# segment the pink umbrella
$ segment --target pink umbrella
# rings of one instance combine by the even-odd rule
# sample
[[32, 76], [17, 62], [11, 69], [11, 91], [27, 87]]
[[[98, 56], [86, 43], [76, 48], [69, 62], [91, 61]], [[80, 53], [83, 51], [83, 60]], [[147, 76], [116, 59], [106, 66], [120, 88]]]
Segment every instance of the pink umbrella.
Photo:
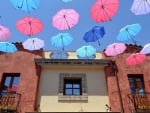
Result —
[[134, 65], [140, 64], [146, 60], [146, 55], [139, 53], [134, 53], [130, 55], [126, 60], [126, 64], [131, 66]]
[[74, 9], [63, 9], [59, 11], [53, 16], [52, 21], [53, 26], [59, 30], [66, 30], [71, 28], [78, 23], [79, 15]]
[[1, 25], [0, 26], [0, 40], [7, 40], [10, 36], [11, 33], [10, 33], [9, 29]]
[[97, 0], [93, 5], [91, 9], [91, 11], [90, 15], [93, 20], [97, 22], [105, 22], [111, 20], [111, 19], [117, 12], [119, 5], [119, 1], [117, 0]]
[[43, 25], [41, 21], [37, 18], [28, 17], [24, 17], [26, 18], [21, 19], [17, 22], [16, 27], [20, 32], [24, 34], [28, 35], [32, 36], [30, 35], [36, 34], [40, 32], [41, 32], [42, 28], [43, 30]]
[[126, 49], [127, 48], [125, 44], [123, 43], [112, 43], [114, 44], [110, 44], [106, 49], [104, 52], [107, 56], [115, 56], [120, 54], [124, 52]]

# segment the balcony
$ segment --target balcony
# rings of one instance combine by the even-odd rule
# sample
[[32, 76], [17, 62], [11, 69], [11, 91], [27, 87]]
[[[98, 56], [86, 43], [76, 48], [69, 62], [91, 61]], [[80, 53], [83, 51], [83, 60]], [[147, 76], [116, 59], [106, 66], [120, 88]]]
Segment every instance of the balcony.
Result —
[[19, 104], [21, 96], [22, 95], [14, 92], [0, 92], [0, 113], [18, 113], [19, 108]]
[[136, 93], [132, 94], [128, 94], [129, 103], [129, 107], [131, 111], [131, 113], [150, 113], [150, 93], [146, 92], [145, 92], [142, 94]]

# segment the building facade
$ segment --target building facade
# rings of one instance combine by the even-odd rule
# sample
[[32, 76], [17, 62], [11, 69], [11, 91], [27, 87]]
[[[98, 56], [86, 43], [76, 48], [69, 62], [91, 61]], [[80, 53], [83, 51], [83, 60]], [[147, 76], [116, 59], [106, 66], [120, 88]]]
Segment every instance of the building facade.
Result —
[[[55, 53], [56, 55], [53, 53], [40, 50], [36, 51], [30, 51], [24, 50], [20, 43], [16, 43], [18, 50], [16, 53], [7, 53], [9, 54], [0, 53], [0, 86], [1, 90], [0, 107], [0, 111], [5, 112], [16, 112], [20, 113], [31, 112], [109, 112], [109, 111], [117, 113], [118, 112], [124, 113], [149, 112], [150, 106], [150, 97], [148, 92], [150, 92], [150, 78], [149, 76], [150, 72], [149, 70], [150, 58], [148, 55], [146, 60], [141, 64], [134, 66], [130, 66], [126, 65], [125, 60], [130, 54], [137, 52], [142, 48], [138, 46], [130, 46], [129, 44], [127, 50], [123, 54], [113, 57], [108, 57], [103, 54], [103, 52], [96, 52], [95, 58], [87, 59], [78, 59], [75, 52], [71, 52], [63, 53], [63, 57], [60, 51]], [[144, 89], [144, 93], [138, 92]]]
[[[46, 111], [53, 112], [107, 112], [106, 105], [109, 105], [109, 99], [107, 91], [106, 79], [104, 71], [104, 67], [110, 63], [110, 61], [108, 60], [92, 59], [86, 60], [88, 59], [80, 59], [80, 60], [76, 58], [75, 52], [68, 52], [68, 53], [70, 57], [67, 59], [49, 59], [49, 55], [51, 53], [45, 52], [45, 56], [48, 56], [43, 59], [36, 59], [36, 63], [42, 67], [42, 71], [41, 73], [39, 86], [38, 101], [37, 106], [39, 106], [39, 111], [44, 112], [48, 112]], [[98, 56], [101, 56], [101, 53], [99, 53]]]
[[34, 59], [37, 58], [41, 58], [43, 53], [42, 50], [31, 52], [23, 49], [21, 43], [16, 43], [18, 50], [16, 53], [7, 53], [9, 54], [4, 53], [0, 53], [0, 86], [1, 90], [0, 107], [0, 113], [6, 112], [7, 113], [13, 112], [16, 113], [16, 112], [23, 113], [30, 111], [35, 111], [37, 96], [39, 79], [41, 68], [35, 64]]

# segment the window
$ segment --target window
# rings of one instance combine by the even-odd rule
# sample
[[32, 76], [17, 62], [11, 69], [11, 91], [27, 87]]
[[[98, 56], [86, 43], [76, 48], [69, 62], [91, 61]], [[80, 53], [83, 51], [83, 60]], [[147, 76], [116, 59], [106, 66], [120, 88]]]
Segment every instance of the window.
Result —
[[4, 73], [3, 76], [2, 88], [2, 92], [10, 91], [15, 92], [17, 91], [17, 89], [20, 77], [19, 75], [21, 74], [17, 73]]
[[63, 94], [66, 95], [82, 95], [81, 88], [81, 78], [65, 78], [64, 81], [64, 90]]
[[131, 92], [134, 93], [137, 91], [144, 90], [144, 84], [143, 75], [141, 74], [129, 74], [128, 77], [128, 79], [130, 87]]
[[59, 80], [59, 85], [58, 96], [58, 100], [59, 102], [70, 101], [68, 102], [74, 101], [72, 102], [76, 101], [77, 103], [77, 101], [82, 102], [80, 101], [85, 102], [89, 101], [88, 100], [87, 91], [87, 85], [86, 74], [82, 73], [60, 73]]

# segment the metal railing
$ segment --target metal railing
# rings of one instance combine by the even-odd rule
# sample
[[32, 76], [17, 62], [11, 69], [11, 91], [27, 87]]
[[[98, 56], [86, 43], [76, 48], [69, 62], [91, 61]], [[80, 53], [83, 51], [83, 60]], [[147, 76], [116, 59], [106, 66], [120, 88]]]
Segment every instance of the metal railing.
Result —
[[19, 108], [19, 104], [21, 96], [22, 95], [15, 92], [8, 92], [4, 91], [6, 92], [2, 91], [0, 93], [0, 113], [2, 112], [3, 113], [14, 113], [18, 112]]
[[145, 112], [150, 113], [150, 93], [146, 92], [145, 92], [142, 94], [137, 93], [129, 94], [127, 95], [129, 99], [129, 107], [131, 111], [131, 113], [138, 113], [140, 112], [145, 113], [143, 112], [147, 113]]

